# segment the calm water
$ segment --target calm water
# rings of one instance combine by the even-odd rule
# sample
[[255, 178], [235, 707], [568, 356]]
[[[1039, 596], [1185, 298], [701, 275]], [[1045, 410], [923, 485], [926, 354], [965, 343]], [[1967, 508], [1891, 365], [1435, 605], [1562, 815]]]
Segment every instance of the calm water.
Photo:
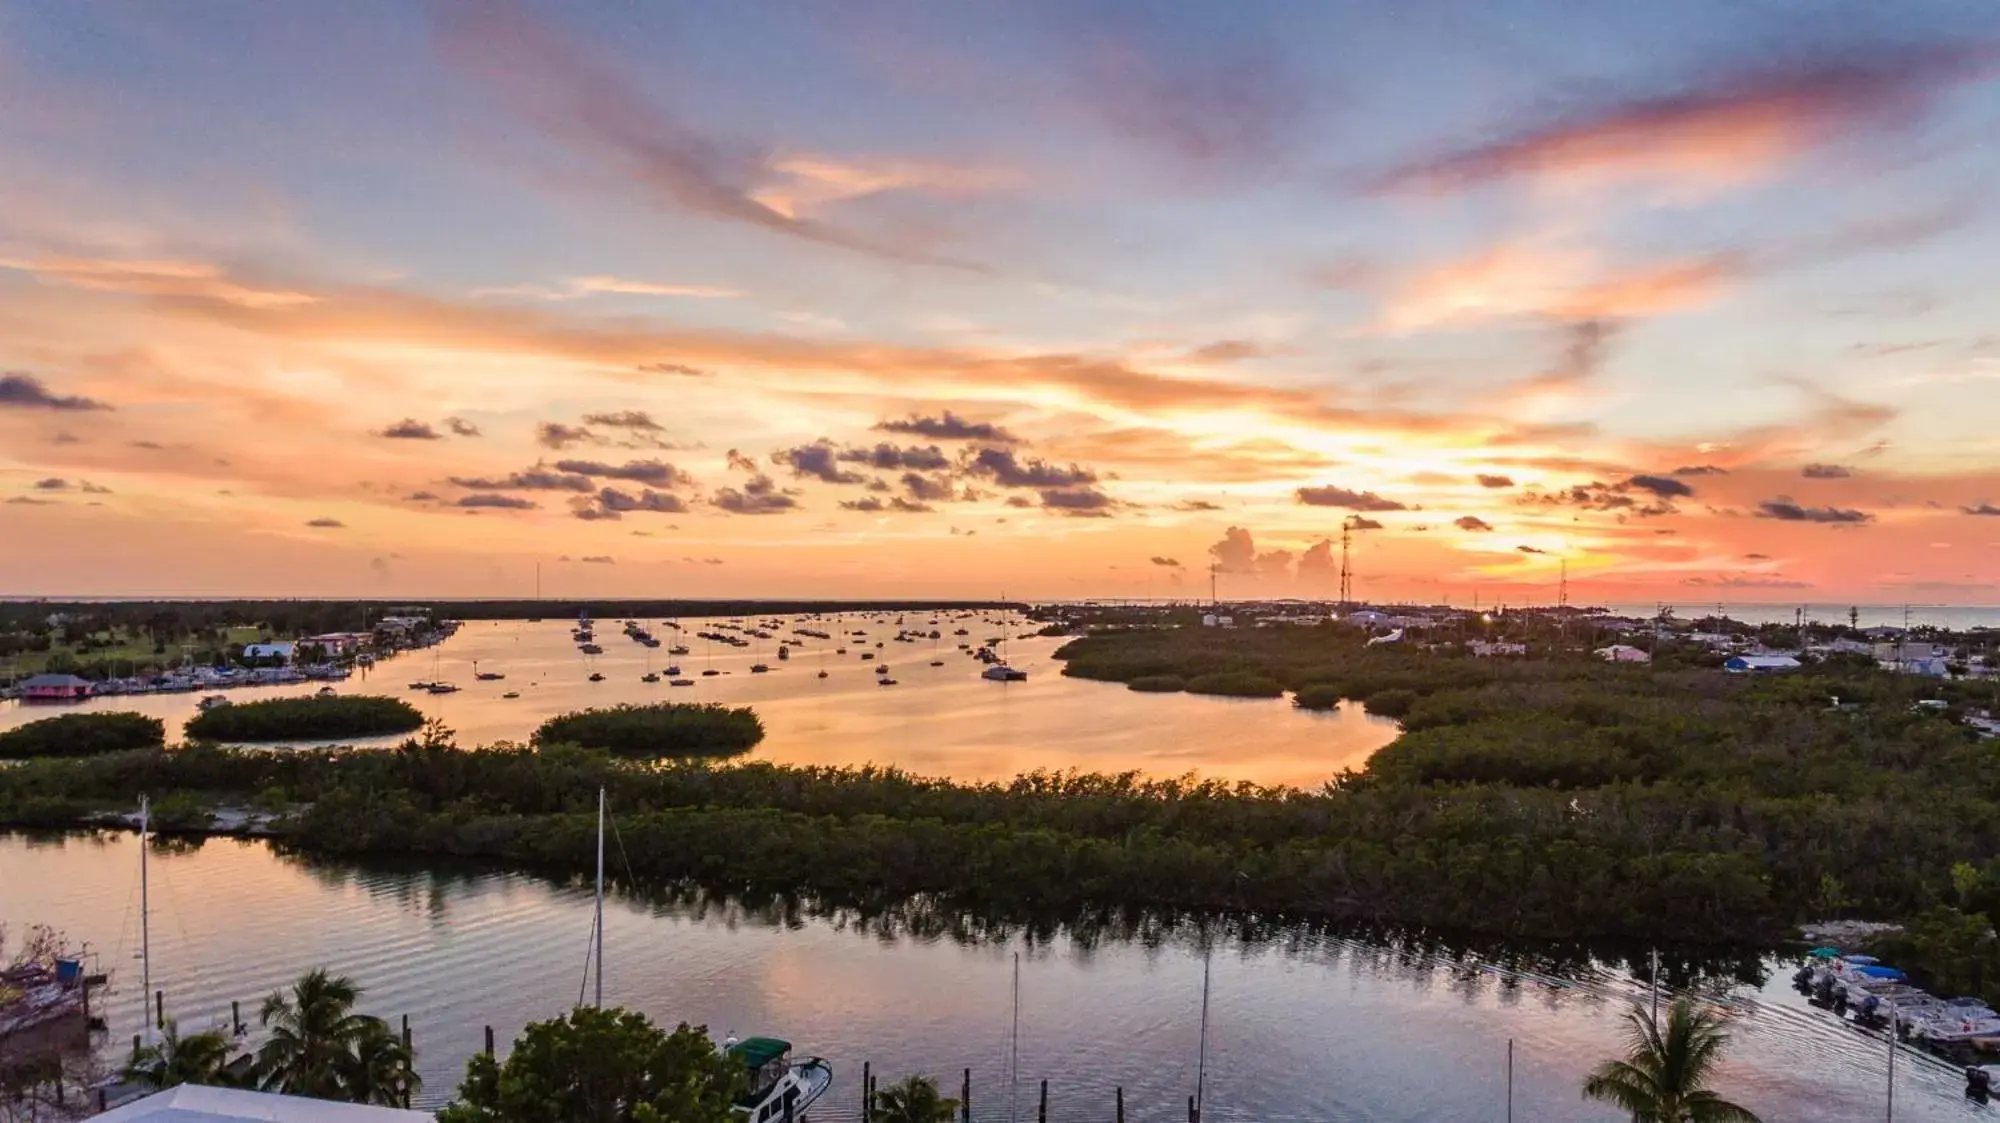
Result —
[[[743, 650], [694, 638], [718, 622], [689, 618], [680, 634], [648, 621], [666, 646], [651, 651], [622, 636], [615, 621], [598, 628], [602, 657], [579, 656], [567, 621], [474, 621], [434, 650], [404, 654], [335, 686], [342, 693], [394, 693], [457, 730], [461, 745], [525, 740], [544, 719], [574, 709], [654, 700], [718, 701], [754, 706], [769, 733], [752, 758], [802, 764], [880, 764], [962, 779], [1001, 779], [1039, 768], [1174, 775], [1189, 773], [1313, 787], [1345, 768], [1358, 766], [1396, 735], [1396, 725], [1350, 706], [1328, 714], [1297, 711], [1287, 701], [1132, 693], [1119, 685], [1064, 679], [1051, 655], [1062, 639], [1013, 639], [1031, 627], [1017, 618], [999, 622], [908, 613], [905, 626], [945, 632], [943, 641], [898, 644], [896, 616], [851, 615], [804, 624], [836, 639], [807, 639], [788, 662], [777, 660], [775, 640]], [[96, 698], [80, 708], [142, 711], [165, 720], [172, 736], [195, 711], [196, 694]], [[998, 683], [979, 678], [982, 666], [954, 646], [1004, 634], [1010, 663], [1030, 674], [1026, 682]], [[60, 711], [0, 702], [0, 730]], [[685, 689], [639, 681], [648, 669], [663, 671], [674, 662], [697, 684]], [[230, 690], [235, 700], [314, 692], [315, 685]], [[464, 688], [448, 696], [409, 691], [406, 684], [437, 677]], [[874, 667], [887, 663], [897, 686], [877, 686]], [[677, 640], [693, 649], [687, 657], [665, 655]], [[476, 681], [478, 671], [504, 673], [504, 682]], [[791, 636], [796, 621], [786, 617], [774, 636]], [[759, 661], [774, 668], [768, 675], [748, 672]], [[860, 661], [862, 650], [877, 652], [875, 662]], [[840, 633], [867, 630], [865, 639]]]
[[[1085, 940], [1067, 935], [977, 945], [901, 934], [893, 925], [775, 915], [721, 904], [698, 909], [613, 899], [607, 906], [607, 1000], [726, 1033], [774, 1032], [833, 1062], [838, 1082], [817, 1119], [849, 1118], [864, 1059], [886, 1074], [973, 1072], [976, 1118], [1005, 1120], [1012, 955], [1021, 952], [1022, 1118], [1033, 1118], [1033, 1083], [1049, 1078], [1055, 1121], [1109, 1120], [1113, 1086], [1124, 1086], [1134, 1120], [1179, 1120], [1195, 1082], [1201, 963], [1191, 935]], [[261, 844], [215, 839], [190, 853], [155, 852], [152, 864], [154, 980], [185, 1027], [221, 1024], [233, 997], [246, 1003], [321, 963], [351, 974], [366, 986], [368, 1012], [411, 1017], [428, 1106], [447, 1097], [490, 1022], [504, 1044], [528, 1021], [556, 1015], [578, 999], [590, 922], [590, 891], [500, 871], [404, 871], [282, 858]], [[1215, 952], [1207, 1081], [1209, 1118], [1236, 1120], [1492, 1121], [1503, 1117], [1506, 1041], [1514, 1039], [1517, 1120], [1616, 1121], [1617, 1113], [1579, 1101], [1582, 1074], [1614, 1045], [1620, 1012], [1644, 989], [1609, 967], [1573, 972], [1574, 982], [1516, 975], [1302, 931], [1249, 949], [1233, 945]], [[1770, 1120], [1874, 1121], [1883, 1117], [1884, 1044], [1803, 1005], [1779, 970], [1765, 987], [1737, 986], [1736, 1048], [1724, 1074], [1726, 1091]], [[128, 1041], [139, 1023], [136, 838], [111, 834], [36, 841], [0, 835], [0, 923], [50, 923], [87, 942], [114, 975], [110, 1041]], [[1957, 1072], [1907, 1051], [1897, 1061], [1898, 1119], [1987, 1119], [1992, 1113], [1965, 1103]]]

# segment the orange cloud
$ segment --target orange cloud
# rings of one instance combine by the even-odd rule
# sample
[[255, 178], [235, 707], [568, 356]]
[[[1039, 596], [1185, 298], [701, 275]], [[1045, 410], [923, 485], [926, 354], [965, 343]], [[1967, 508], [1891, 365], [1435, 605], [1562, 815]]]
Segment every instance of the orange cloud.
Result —
[[1524, 316], [1569, 320], [1610, 320], [1656, 316], [1701, 305], [1715, 298], [1730, 283], [1735, 270], [1725, 261], [1714, 259], [1675, 261], [1627, 270], [1605, 269], [1586, 251], [1553, 248], [1531, 242], [1504, 243], [1416, 274], [1388, 294], [1383, 313], [1384, 326], [1397, 333]]
[[1987, 48], [1869, 47], [1868, 51], [1744, 69], [1683, 92], [1636, 98], [1544, 123], [1499, 140], [1473, 145], [1394, 169], [1377, 179], [1378, 190], [1452, 193], [1516, 178], [1550, 181], [1661, 179], [1723, 186], [1760, 178], [1804, 153], [1848, 135], [1907, 126], [1947, 89], [1981, 74], [1993, 53]]

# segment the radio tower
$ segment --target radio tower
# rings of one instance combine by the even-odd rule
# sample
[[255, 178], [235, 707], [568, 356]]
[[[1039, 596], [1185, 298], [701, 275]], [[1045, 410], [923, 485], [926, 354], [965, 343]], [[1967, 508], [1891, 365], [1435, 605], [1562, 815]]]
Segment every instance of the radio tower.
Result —
[[1339, 579], [1339, 599], [1342, 606], [1346, 607], [1352, 603], [1352, 573], [1350, 561], [1351, 526], [1351, 518], [1342, 522], [1341, 561]]
[[1564, 557], [1560, 562], [1560, 572], [1558, 596], [1558, 608], [1566, 608], [1568, 604], [1567, 591], [1567, 561]]

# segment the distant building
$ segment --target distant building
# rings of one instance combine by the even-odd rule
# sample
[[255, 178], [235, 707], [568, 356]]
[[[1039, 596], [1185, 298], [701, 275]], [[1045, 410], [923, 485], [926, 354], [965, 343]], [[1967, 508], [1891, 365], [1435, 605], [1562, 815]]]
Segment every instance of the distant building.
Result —
[[290, 664], [295, 656], [298, 644], [291, 641], [274, 641], [269, 642], [246, 644], [243, 650], [243, 658], [247, 661], [275, 661]]
[[1644, 650], [1627, 644], [1615, 644], [1599, 649], [1594, 652], [1598, 657], [1610, 662], [1639, 663], [1650, 663], [1652, 656]]
[[1724, 662], [1724, 669], [1732, 673], [1770, 673], [1795, 670], [1801, 666], [1797, 658], [1787, 655], [1735, 655]]
[[1878, 661], [1889, 663], [1946, 658], [1949, 652], [1945, 645], [1922, 641], [1898, 641], [1894, 642], [1878, 642], [1873, 647], [1873, 653]]
[[1508, 656], [1520, 656], [1527, 654], [1527, 644], [1498, 641], [1493, 642], [1478, 640], [1474, 640], [1467, 644], [1467, 648], [1477, 657]]
[[1393, 619], [1389, 614], [1370, 609], [1361, 609], [1350, 613], [1341, 618], [1343, 622], [1362, 627], [1378, 627], [1391, 625]]
[[331, 656], [343, 656], [352, 654], [372, 643], [373, 633], [339, 632], [306, 637], [300, 642], [307, 646], [319, 647]]
[[19, 684], [21, 696], [26, 702], [57, 702], [80, 701], [88, 698], [92, 692], [92, 682], [77, 676], [66, 674], [41, 674], [30, 677]]

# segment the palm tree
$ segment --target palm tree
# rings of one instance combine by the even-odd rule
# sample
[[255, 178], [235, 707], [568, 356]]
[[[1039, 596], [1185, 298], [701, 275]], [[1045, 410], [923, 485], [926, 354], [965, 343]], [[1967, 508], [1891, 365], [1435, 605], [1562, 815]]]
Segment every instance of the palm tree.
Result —
[[360, 1047], [373, 1033], [388, 1034], [381, 1020], [352, 1012], [362, 990], [347, 976], [332, 976], [322, 967], [299, 978], [288, 992], [272, 992], [260, 1008], [260, 1022], [270, 1030], [270, 1037], [257, 1053], [258, 1085], [264, 1090], [325, 1099], [344, 1100], [356, 1098], [351, 1089], [360, 1065]]
[[943, 1097], [935, 1081], [929, 1077], [913, 1075], [878, 1092], [873, 1119], [876, 1123], [952, 1123], [959, 1106], [958, 1101]]
[[1753, 1112], [1725, 1100], [1707, 1087], [1729, 1042], [1722, 1013], [1685, 996], [1674, 1001], [1664, 1027], [1646, 1012], [1636, 1009], [1628, 1015], [1628, 1056], [1604, 1062], [1587, 1077], [1582, 1088], [1583, 1098], [1611, 1103], [1631, 1112], [1635, 1123], [1759, 1123]]
[[414, 1070], [412, 1053], [381, 1019], [366, 1018], [364, 1028], [354, 1041], [351, 1063], [342, 1076], [347, 1098], [355, 1102], [391, 1106], [407, 1106], [407, 1097], [419, 1089], [422, 1081]]
[[122, 1073], [125, 1080], [155, 1089], [163, 1089], [183, 1084], [225, 1086], [233, 1082], [225, 1070], [229, 1060], [230, 1041], [221, 1031], [207, 1031], [181, 1037], [176, 1021], [168, 1020], [159, 1041], [136, 1050]]

